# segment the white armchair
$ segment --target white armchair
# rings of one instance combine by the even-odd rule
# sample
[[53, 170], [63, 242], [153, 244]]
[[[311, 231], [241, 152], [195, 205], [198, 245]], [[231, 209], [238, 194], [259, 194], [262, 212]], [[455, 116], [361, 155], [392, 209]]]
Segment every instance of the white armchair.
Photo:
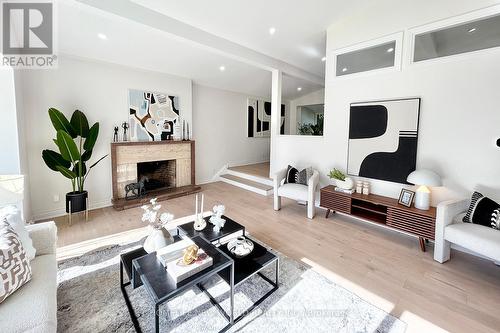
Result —
[[469, 206], [470, 200], [451, 200], [440, 203], [437, 207], [437, 211], [435, 236], [434, 259], [442, 264], [450, 259], [450, 251], [451, 243], [456, 244], [464, 248], [491, 259], [497, 264], [500, 264], [500, 231], [476, 224], [462, 222], [462, 219], [466, 212]]
[[315, 199], [316, 189], [319, 182], [319, 172], [314, 169], [313, 174], [310, 178], [307, 186], [300, 184], [286, 183], [288, 184], [281, 184], [286, 176], [287, 169], [283, 169], [277, 172], [276, 172], [273, 178], [274, 186], [274, 210], [281, 210], [281, 197], [289, 198], [294, 200], [307, 202], [307, 216], [309, 219], [313, 219], [315, 215]]

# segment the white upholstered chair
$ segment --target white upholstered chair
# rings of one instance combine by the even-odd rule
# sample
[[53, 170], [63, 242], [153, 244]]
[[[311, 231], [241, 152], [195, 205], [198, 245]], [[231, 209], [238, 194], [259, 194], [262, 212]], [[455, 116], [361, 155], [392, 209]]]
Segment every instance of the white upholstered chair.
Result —
[[319, 181], [319, 175], [318, 171], [314, 170], [312, 175], [310, 178], [307, 186], [300, 184], [287, 183], [282, 185], [282, 182], [286, 176], [287, 169], [285, 168], [275, 173], [273, 178], [274, 186], [274, 210], [281, 210], [281, 197], [285, 197], [293, 200], [307, 202], [307, 216], [309, 219], [313, 219], [315, 215], [315, 197], [316, 191]]
[[487, 227], [470, 223], [464, 223], [462, 219], [467, 211], [470, 202], [469, 198], [464, 200], [452, 200], [443, 202], [438, 205], [437, 210], [435, 236], [434, 259], [442, 264], [450, 259], [450, 248], [452, 243], [483, 256], [491, 259], [498, 265], [500, 265], [500, 231]]

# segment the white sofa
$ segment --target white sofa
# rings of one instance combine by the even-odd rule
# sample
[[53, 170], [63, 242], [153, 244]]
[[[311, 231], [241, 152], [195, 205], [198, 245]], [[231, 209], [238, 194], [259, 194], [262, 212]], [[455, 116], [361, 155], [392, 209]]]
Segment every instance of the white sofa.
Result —
[[310, 178], [307, 186], [300, 184], [295, 184], [291, 183], [283, 184], [282, 183], [286, 176], [287, 169], [283, 169], [277, 172], [276, 172], [273, 178], [274, 190], [274, 210], [281, 210], [281, 197], [285, 197], [293, 200], [307, 202], [307, 216], [309, 219], [313, 219], [315, 215], [315, 197], [316, 191], [319, 181], [319, 175], [318, 171], [314, 170], [312, 175]]
[[492, 259], [496, 264], [500, 264], [500, 231], [487, 227], [470, 223], [463, 223], [462, 219], [466, 212], [469, 206], [470, 200], [451, 200], [440, 203], [437, 207], [437, 211], [435, 237], [434, 259], [442, 264], [450, 259], [450, 247], [452, 243], [485, 257]]
[[57, 326], [57, 271], [56, 248], [57, 229], [53, 221], [26, 226], [36, 252], [35, 258], [31, 261], [32, 273], [32, 279], [27, 283], [7, 298], [4, 302], [0, 303], [0, 331], [12, 333], [17, 332], [26, 332], [41, 333], [56, 332]]

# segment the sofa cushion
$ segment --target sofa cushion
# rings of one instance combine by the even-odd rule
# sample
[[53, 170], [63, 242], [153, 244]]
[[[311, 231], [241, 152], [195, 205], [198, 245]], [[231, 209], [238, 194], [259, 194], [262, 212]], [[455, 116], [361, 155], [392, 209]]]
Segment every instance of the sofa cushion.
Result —
[[32, 275], [30, 263], [19, 237], [14, 231], [11, 225], [7, 221], [5, 217], [4, 219], [0, 221], [0, 303], [4, 302], [6, 299], [30, 280]]
[[480, 225], [468, 223], [455, 223], [457, 224], [452, 224], [446, 227], [444, 237], [446, 240], [459, 245], [472, 251], [494, 260], [500, 263], [500, 232], [491, 228], [487, 228]]
[[0, 220], [6, 219], [8, 223], [12, 226], [14, 230], [17, 234], [26, 252], [28, 259], [31, 260], [35, 257], [36, 251], [33, 246], [32, 241], [27, 230], [24, 222], [21, 217], [21, 213], [17, 207], [12, 205], [10, 205], [0, 209]]
[[57, 311], [57, 267], [55, 254], [38, 256], [31, 261], [32, 271], [32, 280], [17, 291], [7, 299], [0, 305], [0, 324], [2, 332], [56, 332], [57, 323], [56, 319]]
[[286, 184], [285, 184], [278, 189], [278, 195], [281, 196], [296, 200], [307, 201], [308, 195], [308, 187], [301, 184], [297, 184], [290, 183]]
[[498, 229], [497, 225], [497, 221], [500, 210], [500, 204], [487, 197], [476, 191], [472, 194], [471, 202], [466, 215], [463, 220], [463, 222], [472, 223], [481, 225], [495, 229]]
[[313, 171], [312, 167], [310, 167], [306, 168], [299, 172], [297, 169], [289, 165], [288, 166], [285, 179], [285, 183], [293, 183], [305, 185], [307, 186], [309, 182], [309, 180], [313, 173]]

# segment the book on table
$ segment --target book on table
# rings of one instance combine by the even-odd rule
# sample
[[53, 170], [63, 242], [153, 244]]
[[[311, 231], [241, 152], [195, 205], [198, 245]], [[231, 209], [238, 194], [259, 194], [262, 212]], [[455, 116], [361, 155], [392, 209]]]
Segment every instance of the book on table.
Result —
[[213, 264], [213, 259], [209, 256], [200, 248], [198, 251], [198, 257], [195, 261], [188, 265], [186, 265], [183, 261], [184, 250], [195, 243], [189, 239], [184, 239], [179, 241], [158, 250], [157, 252], [157, 256], [160, 261], [165, 267], [168, 274], [176, 283], [178, 283], [209, 267]]

